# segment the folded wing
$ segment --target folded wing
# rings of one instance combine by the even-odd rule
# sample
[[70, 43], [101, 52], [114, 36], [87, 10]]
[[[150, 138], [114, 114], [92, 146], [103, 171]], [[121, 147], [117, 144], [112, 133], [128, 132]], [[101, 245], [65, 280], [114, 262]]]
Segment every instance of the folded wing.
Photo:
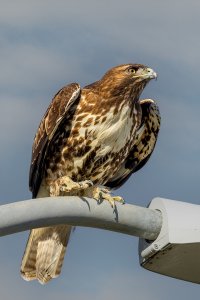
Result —
[[141, 124], [139, 128], [136, 133], [135, 139], [135, 143], [128, 156], [123, 163], [118, 171], [113, 177], [113, 178], [106, 183], [106, 186], [113, 188], [118, 188], [126, 182], [131, 175], [141, 169], [146, 163], [149, 159], [154, 149], [157, 140], [158, 134], [160, 127], [160, 119], [161, 121], [159, 110], [157, 105], [155, 101], [151, 99], [142, 99], [140, 101], [142, 112], [142, 119]]

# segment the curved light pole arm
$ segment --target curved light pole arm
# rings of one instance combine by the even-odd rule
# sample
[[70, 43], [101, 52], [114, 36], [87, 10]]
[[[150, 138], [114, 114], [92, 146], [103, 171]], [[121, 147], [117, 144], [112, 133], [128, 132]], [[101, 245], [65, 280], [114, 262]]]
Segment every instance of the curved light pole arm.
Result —
[[58, 224], [69, 224], [75, 226], [82, 226], [100, 228], [145, 238], [151, 240], [155, 240], [159, 233], [162, 225], [162, 221], [160, 212], [150, 209], [128, 204], [124, 204], [117, 203], [114, 210], [106, 200], [99, 204], [94, 199], [71, 196], [69, 197], [55, 197], [40, 198], [16, 202], [0, 206], [0, 236], [6, 235], [30, 229]]

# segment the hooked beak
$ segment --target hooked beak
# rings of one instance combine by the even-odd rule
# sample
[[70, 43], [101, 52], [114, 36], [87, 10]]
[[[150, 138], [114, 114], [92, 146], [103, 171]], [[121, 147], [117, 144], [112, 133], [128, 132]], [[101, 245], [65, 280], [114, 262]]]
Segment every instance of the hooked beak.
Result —
[[154, 70], [150, 68], [146, 68], [144, 71], [145, 75], [144, 73], [144, 77], [151, 79], [157, 79], [157, 74]]
[[134, 77], [136, 78], [147, 79], [147, 80], [150, 79], [148, 80], [153, 79], [157, 79], [157, 73], [152, 69], [148, 67], [144, 68], [141, 68], [139, 69]]

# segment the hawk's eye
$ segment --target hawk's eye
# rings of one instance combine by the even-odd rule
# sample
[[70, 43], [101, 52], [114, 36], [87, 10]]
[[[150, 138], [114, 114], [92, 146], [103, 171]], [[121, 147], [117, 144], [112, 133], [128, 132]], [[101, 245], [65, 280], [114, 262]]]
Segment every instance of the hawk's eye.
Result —
[[136, 73], [136, 69], [132, 67], [130, 67], [127, 69], [127, 73], [130, 74], [135, 74]]

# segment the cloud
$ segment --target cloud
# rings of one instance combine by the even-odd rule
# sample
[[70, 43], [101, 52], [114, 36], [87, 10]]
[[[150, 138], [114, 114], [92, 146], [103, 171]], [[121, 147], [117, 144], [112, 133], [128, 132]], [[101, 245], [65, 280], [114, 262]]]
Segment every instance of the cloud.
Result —
[[[10, 2], [2, 1], [3, 5], [0, 14], [0, 18], [2, 25], [2, 30], [11, 43], [21, 41], [25, 38], [25, 42], [30, 39], [30, 32], [32, 42], [43, 44], [47, 46], [43, 49], [36, 50], [28, 47], [21, 51], [29, 58], [38, 54], [38, 63], [36, 62], [36, 68], [44, 61], [43, 71], [49, 56], [51, 62], [54, 61], [56, 65], [62, 66], [57, 60], [56, 55], [51, 56], [51, 51], [60, 52], [70, 57], [69, 63], [74, 53], [76, 60], [79, 56], [82, 65], [89, 54], [90, 58], [101, 50], [104, 51], [112, 46], [112, 54], [108, 53], [110, 57], [115, 56], [115, 52], [122, 55], [134, 56], [135, 51], [138, 58], [140, 54], [150, 55], [153, 57], [161, 59], [174, 64], [181, 63], [196, 69], [199, 67], [198, 61], [199, 53], [198, 51], [200, 44], [198, 37], [198, 9], [200, 5], [196, 2], [188, 7], [188, 1], [182, 1], [181, 8], [177, 1], [169, 1], [163, 4], [156, 1], [150, 1], [144, 0], [139, 2], [134, 2], [127, 0], [122, 4], [115, 1], [103, 1], [96, 3], [90, 0], [82, 2], [78, 1], [70, 2], [60, 1], [56, 3], [52, 1], [34, 1], [28, 2], [20, 0], [17, 5]], [[46, 50], [46, 56], [42, 54]], [[13, 48], [13, 53], [17, 50]], [[71, 60], [75, 63], [75, 59]]]
[[[152, 1], [143, 0], [143, 1], [134, 2], [127, 0], [122, 3], [114, 1], [103, 1], [96, 3], [90, 0], [82, 2], [78, 1], [70, 2], [60, 1], [56, 3], [54, 1], [32, 2], [21, 1], [16, 4], [12, 2], [0, 1], [3, 3], [0, 15], [2, 25], [17, 31], [17, 36], [20, 37], [19, 29], [23, 33], [33, 31], [37, 31], [40, 36], [40, 31], [52, 38], [56, 45], [58, 42], [66, 46], [66, 50], [73, 45], [81, 45], [82, 40], [81, 35], [93, 46], [99, 40], [107, 46], [111, 45], [123, 51], [134, 51], [134, 50], [151, 53], [153, 56], [175, 62], [178, 61], [195, 67], [198, 62], [198, 50], [199, 46], [198, 33], [198, 9], [200, 5], [196, 2], [188, 7], [188, 1], [182, 1], [181, 8], [178, 1], [169, 1], [166, 3], [160, 3], [156, 0]], [[82, 52], [80, 47], [79, 54]]]

